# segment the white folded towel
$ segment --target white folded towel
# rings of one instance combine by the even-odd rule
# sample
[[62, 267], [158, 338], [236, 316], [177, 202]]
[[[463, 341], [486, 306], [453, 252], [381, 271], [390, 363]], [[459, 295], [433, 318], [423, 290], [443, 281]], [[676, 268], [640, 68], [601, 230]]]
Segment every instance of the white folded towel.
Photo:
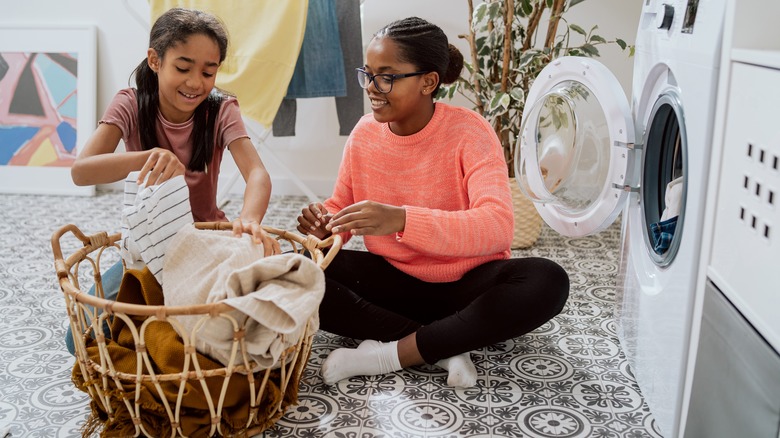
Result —
[[[258, 364], [254, 371], [276, 366], [283, 351], [296, 344], [302, 337], [311, 335], [319, 328], [318, 307], [324, 295], [325, 283], [323, 271], [311, 260], [301, 255], [293, 253], [264, 257], [263, 245], [254, 243], [249, 234], [238, 238], [229, 231], [199, 230], [191, 225], [182, 228], [171, 241], [167, 250], [164, 267], [166, 285], [163, 289], [166, 306], [176, 306], [223, 302], [237, 309], [227, 313], [239, 323], [246, 321], [245, 341], [248, 355]], [[196, 334], [195, 349], [226, 365], [230, 359], [234, 330], [231, 321], [223, 317], [210, 317]], [[203, 315], [177, 317], [190, 334]]]
[[189, 191], [183, 176], [177, 176], [157, 185], [142, 187], [136, 183], [139, 172], [135, 171], [130, 173], [125, 180], [124, 198], [121, 219], [121, 232], [120, 253], [129, 268], [139, 269], [146, 265], [161, 285], [163, 284], [163, 264], [167, 246], [169, 242], [182, 226], [194, 223], [189, 200]]

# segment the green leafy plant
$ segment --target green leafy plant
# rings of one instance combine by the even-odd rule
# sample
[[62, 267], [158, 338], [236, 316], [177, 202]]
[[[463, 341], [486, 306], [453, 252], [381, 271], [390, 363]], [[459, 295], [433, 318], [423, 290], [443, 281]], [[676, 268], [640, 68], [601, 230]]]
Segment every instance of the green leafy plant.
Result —
[[[442, 86], [437, 97], [452, 99], [456, 92], [466, 97], [473, 105], [473, 109], [485, 117], [493, 126], [502, 144], [510, 178], [514, 176], [513, 156], [515, 140], [519, 133], [526, 95], [533, 80], [546, 65], [556, 58], [563, 56], [599, 57], [599, 46], [614, 44], [633, 55], [633, 48], [621, 39], [608, 40], [597, 33], [598, 25], [587, 31], [578, 25], [567, 21], [565, 16], [568, 9], [586, 0], [484, 0], [475, 7], [473, 0], [467, 0], [469, 9], [469, 34], [459, 36], [469, 41], [470, 55], [464, 62], [466, 76], [462, 76], [452, 84]], [[546, 28], [540, 26], [546, 16]], [[540, 41], [542, 31], [544, 40]]]

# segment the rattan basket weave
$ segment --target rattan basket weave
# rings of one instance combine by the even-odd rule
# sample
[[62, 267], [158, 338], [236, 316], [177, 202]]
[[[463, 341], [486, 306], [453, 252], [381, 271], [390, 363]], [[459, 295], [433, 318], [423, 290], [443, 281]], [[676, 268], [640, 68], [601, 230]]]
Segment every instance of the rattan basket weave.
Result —
[[542, 225], [542, 220], [532, 201], [523, 194], [517, 183], [515, 178], [510, 178], [509, 181], [512, 197], [515, 219], [515, 225], [513, 239], [511, 246], [512, 249], [523, 249], [528, 248], [534, 245], [540, 236]]
[[[62, 227], [53, 234], [51, 241], [58, 281], [64, 296], [71, 328], [74, 334], [77, 361], [73, 370], [74, 379], [91, 398], [92, 413], [83, 432], [87, 436], [101, 429], [105, 436], [158, 436], [163, 429], [166, 436], [185, 436], [183, 424], [187, 423], [187, 406], [193, 404], [193, 388], [205, 400], [194, 400], [206, 407], [207, 422], [194, 436], [253, 436], [273, 425], [297, 399], [298, 382], [306, 365], [311, 348], [311, 335], [302, 337], [295, 346], [284, 353], [276, 366], [254, 373], [246, 371], [255, 368], [244, 351], [243, 324], [226, 314], [234, 308], [221, 303], [173, 307], [131, 304], [103, 299], [101, 280], [101, 260], [106, 250], [116, 247], [121, 235], [102, 232], [87, 236], [73, 224]], [[234, 326], [233, 353], [229, 363], [203, 368], [207, 361], [195, 350], [196, 330], [178, 338], [182, 340], [181, 369], [163, 374], [152, 361], [146, 343], [150, 332], [159, 332], [163, 326], [181, 336], [181, 326], [176, 317], [182, 315], [202, 315], [201, 321], [216, 317], [231, 319]], [[287, 241], [296, 253], [306, 252], [321, 269], [325, 269], [341, 247], [341, 236], [333, 236], [323, 241], [311, 236], [305, 237], [274, 228], [264, 227], [281, 242]], [[120, 320], [131, 328], [137, 365], [132, 372], [117, 370], [109, 343], [114, 342], [104, 331], [105, 323]], [[234, 417], [246, 421], [227, 425], [225, 416], [226, 402], [238, 390], [244, 398], [240, 405], [247, 410]], [[97, 297], [80, 290], [79, 269], [84, 263], [93, 272]], [[148, 430], [150, 413], [146, 410], [150, 396], [165, 408], [155, 413], [162, 425], [156, 431]], [[74, 237], [83, 245], [67, 257], [63, 257], [61, 241]], [[196, 223], [198, 229], [231, 230], [229, 223]], [[116, 428], [118, 421], [123, 432], [107, 431], [112, 424]]]

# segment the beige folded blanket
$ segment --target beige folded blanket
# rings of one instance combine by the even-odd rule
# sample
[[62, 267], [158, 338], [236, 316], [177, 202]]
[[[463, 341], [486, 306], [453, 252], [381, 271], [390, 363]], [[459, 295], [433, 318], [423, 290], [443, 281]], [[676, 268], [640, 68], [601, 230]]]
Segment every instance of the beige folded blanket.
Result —
[[[250, 358], [258, 363], [256, 370], [276, 366], [283, 351], [296, 344], [302, 337], [312, 335], [319, 327], [318, 308], [324, 294], [325, 284], [323, 271], [311, 260], [299, 254], [286, 254], [264, 257], [262, 244], [255, 244], [247, 234], [238, 239], [229, 231], [199, 230], [187, 224], [174, 236], [167, 249], [163, 270], [166, 281], [163, 292], [166, 306], [173, 306], [220, 302], [228, 304], [237, 310], [227, 313], [240, 323], [246, 319], [246, 348]], [[208, 319], [197, 332], [195, 346], [198, 351], [226, 364], [230, 359], [234, 329], [232, 323], [225, 317], [186, 316], [177, 318], [191, 335], [201, 317]]]

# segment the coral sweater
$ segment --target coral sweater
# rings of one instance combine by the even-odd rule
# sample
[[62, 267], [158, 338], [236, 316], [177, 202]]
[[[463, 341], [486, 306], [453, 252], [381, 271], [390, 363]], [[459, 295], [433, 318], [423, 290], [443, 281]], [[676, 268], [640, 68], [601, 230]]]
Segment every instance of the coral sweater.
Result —
[[364, 236], [364, 243], [370, 252], [382, 256], [401, 271], [427, 282], [448, 282], [458, 280], [469, 270], [488, 261], [509, 258], [514, 225], [514, 217], [506, 165], [499, 140], [486, 120], [474, 111], [437, 102], [433, 117], [421, 131], [409, 136], [399, 136], [392, 133], [388, 124], [377, 122], [370, 113], [362, 117], [348, 138], [333, 195], [324, 203], [329, 212], [334, 214], [349, 205], [364, 200], [405, 207], [406, 222], [404, 232], [381, 236]]

